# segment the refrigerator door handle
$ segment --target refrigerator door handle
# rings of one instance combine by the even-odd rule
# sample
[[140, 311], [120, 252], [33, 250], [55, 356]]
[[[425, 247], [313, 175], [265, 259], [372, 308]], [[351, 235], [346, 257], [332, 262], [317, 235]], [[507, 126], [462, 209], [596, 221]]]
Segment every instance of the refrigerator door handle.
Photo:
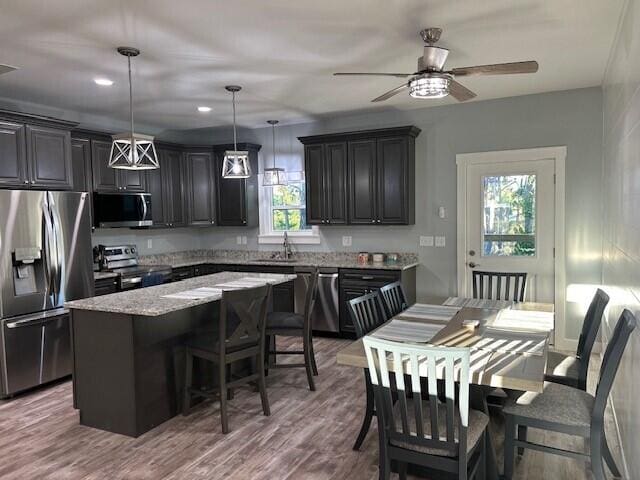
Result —
[[53, 241], [55, 248], [55, 276], [54, 285], [55, 305], [57, 306], [65, 300], [60, 298], [60, 294], [64, 291], [63, 285], [64, 273], [64, 241], [60, 225], [60, 218], [57, 207], [50, 192], [51, 197], [50, 198], [49, 205], [51, 216], [53, 229]]
[[53, 295], [53, 275], [52, 255], [54, 249], [52, 245], [54, 233], [53, 232], [53, 227], [48, 204], [48, 196], [46, 196], [42, 203], [42, 212], [45, 228], [43, 229], [44, 237], [43, 245], [44, 255], [44, 266], [46, 277], [46, 295], [49, 296]]

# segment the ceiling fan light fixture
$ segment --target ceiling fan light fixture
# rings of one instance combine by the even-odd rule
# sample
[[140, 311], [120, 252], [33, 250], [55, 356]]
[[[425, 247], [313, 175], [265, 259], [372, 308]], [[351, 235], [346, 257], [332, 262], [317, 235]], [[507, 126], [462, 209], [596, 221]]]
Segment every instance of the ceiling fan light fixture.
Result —
[[416, 98], [436, 99], [445, 97], [449, 95], [450, 77], [446, 75], [429, 75], [412, 78], [409, 83], [409, 93], [411, 97]]

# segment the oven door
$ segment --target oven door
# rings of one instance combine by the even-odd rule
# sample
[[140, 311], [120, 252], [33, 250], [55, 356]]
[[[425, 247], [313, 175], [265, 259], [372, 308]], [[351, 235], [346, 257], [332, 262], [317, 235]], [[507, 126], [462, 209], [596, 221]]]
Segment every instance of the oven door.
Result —
[[95, 226], [100, 228], [123, 227], [139, 227], [152, 226], [152, 220], [151, 195], [146, 193], [94, 193]]

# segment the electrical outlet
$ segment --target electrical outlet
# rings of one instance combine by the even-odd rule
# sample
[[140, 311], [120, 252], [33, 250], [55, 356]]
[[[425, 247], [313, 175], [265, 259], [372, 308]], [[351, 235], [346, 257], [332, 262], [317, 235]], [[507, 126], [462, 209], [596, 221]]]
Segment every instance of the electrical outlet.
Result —
[[424, 247], [433, 246], [434, 244], [434, 237], [432, 236], [420, 236], [419, 241], [420, 246], [426, 246]]
[[150, 237], [147, 241], [147, 249], [152, 249], [153, 247], [153, 242], [151, 238]]
[[242, 243], [242, 236], [238, 236], [237, 235], [236, 240], [237, 245], [241, 245]]
[[347, 246], [352, 246], [352, 236], [343, 236], [342, 239], [342, 246], [349, 247]]
[[247, 245], [247, 236], [242, 236], [242, 245]]
[[446, 243], [446, 241], [445, 236], [436, 236], [435, 239], [435, 246], [438, 247], [445, 247]]

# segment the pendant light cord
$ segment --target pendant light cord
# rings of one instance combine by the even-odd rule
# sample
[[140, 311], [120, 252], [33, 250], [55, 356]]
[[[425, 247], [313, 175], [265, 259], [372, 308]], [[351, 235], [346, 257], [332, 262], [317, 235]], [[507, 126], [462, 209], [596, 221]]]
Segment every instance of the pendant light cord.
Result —
[[234, 147], [234, 151], [237, 151], [236, 129], [236, 115], [235, 96], [235, 92], [232, 92], [232, 96], [233, 116], [233, 129]]
[[272, 137], [273, 157], [273, 167], [275, 170], [276, 166], [276, 162], [275, 145], [275, 124], [276, 123], [272, 124]]
[[133, 104], [132, 82], [131, 63], [131, 56], [127, 54], [128, 64], [128, 69], [129, 89], [130, 111], [131, 134], [132, 140], [132, 146], [133, 148], [134, 136], [134, 127]]

